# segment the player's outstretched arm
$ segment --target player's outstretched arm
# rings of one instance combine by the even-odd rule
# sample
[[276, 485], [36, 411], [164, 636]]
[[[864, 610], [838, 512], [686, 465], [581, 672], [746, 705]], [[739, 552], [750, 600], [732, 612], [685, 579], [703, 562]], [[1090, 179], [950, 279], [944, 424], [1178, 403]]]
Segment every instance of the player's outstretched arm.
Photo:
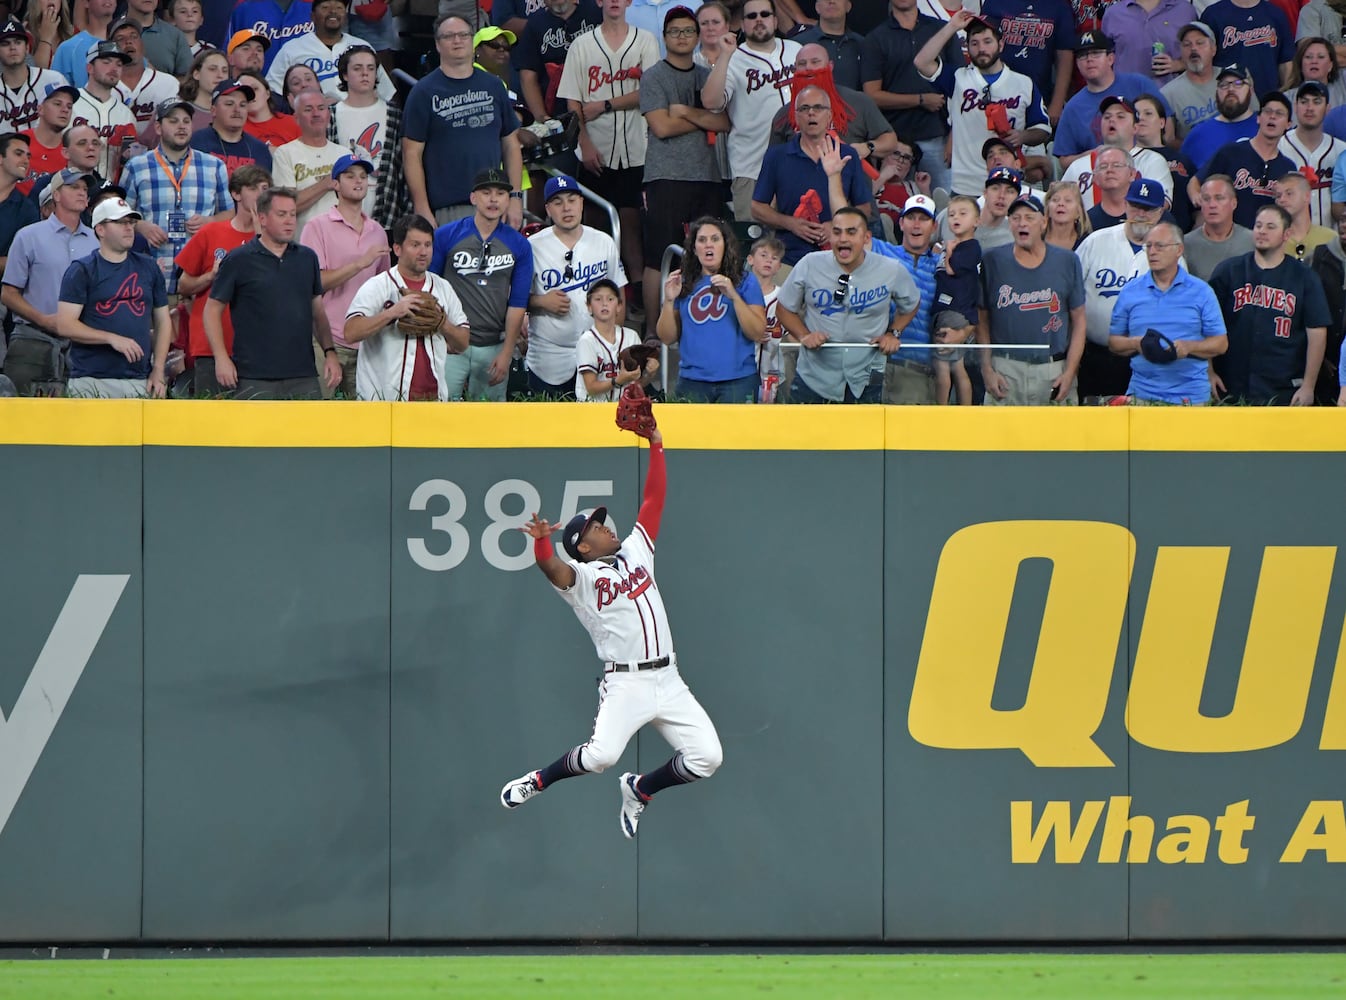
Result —
[[534, 512], [532, 519], [519, 529], [534, 539], [534, 552], [538, 567], [553, 585], [561, 589], [568, 589], [575, 584], [576, 576], [574, 569], [568, 564], [556, 556], [550, 537], [561, 525], [553, 525]]
[[656, 541], [659, 530], [666, 490], [666, 473], [664, 452], [661, 432], [656, 428], [652, 433], [650, 439], [650, 464], [644, 490], [644, 495], [637, 520], [649, 536], [651, 542]]

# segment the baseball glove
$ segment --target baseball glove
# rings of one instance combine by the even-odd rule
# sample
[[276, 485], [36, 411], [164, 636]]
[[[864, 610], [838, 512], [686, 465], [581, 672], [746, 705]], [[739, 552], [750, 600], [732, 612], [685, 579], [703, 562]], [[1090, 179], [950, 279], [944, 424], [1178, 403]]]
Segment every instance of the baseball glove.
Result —
[[618, 401], [615, 422], [619, 428], [630, 431], [642, 437], [650, 439], [657, 426], [653, 413], [651, 401], [637, 381], [626, 386], [622, 391]]
[[428, 292], [403, 289], [402, 297], [415, 297], [412, 311], [398, 320], [397, 325], [401, 333], [408, 336], [424, 337], [439, 333], [447, 315], [435, 297]]
[[622, 368], [631, 371], [643, 370], [647, 362], [659, 354], [659, 348], [646, 344], [640, 344], [625, 349], [620, 352], [618, 358]]
[[1163, 364], [1170, 363], [1178, 359], [1177, 351], [1173, 341], [1157, 330], [1149, 329], [1141, 339], [1140, 347], [1142, 355], [1148, 360], [1154, 363]]

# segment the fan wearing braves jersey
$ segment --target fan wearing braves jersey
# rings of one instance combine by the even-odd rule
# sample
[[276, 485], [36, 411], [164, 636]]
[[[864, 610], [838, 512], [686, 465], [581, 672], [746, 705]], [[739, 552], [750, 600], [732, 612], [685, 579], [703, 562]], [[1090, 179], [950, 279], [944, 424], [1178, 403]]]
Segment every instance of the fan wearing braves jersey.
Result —
[[312, 4], [307, 0], [239, 0], [231, 16], [226, 37], [233, 39], [237, 32], [250, 31], [270, 39], [270, 44], [265, 50], [263, 71], [268, 69], [280, 50], [288, 41], [312, 30]]
[[609, 279], [603, 278], [592, 284], [587, 293], [588, 307], [594, 318], [594, 325], [580, 335], [575, 351], [577, 371], [575, 392], [577, 401], [617, 402], [624, 386], [637, 380], [646, 385], [659, 364], [651, 357], [643, 368], [627, 369], [620, 364], [621, 351], [641, 345], [641, 338], [636, 331], [620, 325], [618, 315], [621, 304], [620, 289]]
[[1229, 143], [1219, 149], [1199, 171], [1198, 176], [1203, 183], [1210, 176], [1221, 174], [1232, 178], [1236, 196], [1235, 223], [1252, 228], [1254, 218], [1262, 206], [1274, 203], [1276, 194], [1274, 182], [1295, 170], [1294, 162], [1279, 152], [1279, 142], [1289, 127], [1291, 110], [1289, 101], [1282, 93], [1273, 92], [1262, 95], [1262, 107], [1257, 116], [1257, 132], [1247, 141]]
[[87, 125], [93, 128], [104, 142], [99, 162], [99, 172], [111, 180], [116, 181], [137, 137], [136, 121], [131, 111], [121, 100], [115, 89], [120, 80], [122, 67], [131, 60], [114, 42], [102, 40], [89, 47], [87, 64], [88, 78], [72, 108], [71, 126]]
[[150, 65], [146, 59], [141, 26], [134, 21], [124, 18], [113, 26], [110, 38], [130, 59], [122, 69], [116, 91], [119, 98], [130, 109], [135, 120], [140, 144], [146, 148], [152, 148], [159, 142], [155, 112], [161, 102], [178, 97], [180, 84], [177, 78]]
[[[1139, 175], [1161, 183], [1166, 200], [1171, 203], [1173, 198], [1173, 179], [1164, 155], [1151, 149], [1141, 147], [1136, 140], [1136, 128], [1138, 117], [1136, 103], [1119, 95], [1111, 95], [1100, 102], [1100, 129], [1102, 140], [1100, 147], [1074, 160], [1063, 174], [1062, 180], [1077, 184], [1085, 204], [1090, 207], [1098, 204], [1101, 197], [1094, 189], [1093, 180], [1096, 159], [1100, 150], [1112, 147], [1127, 150]], [[1148, 101], [1157, 102], [1151, 95], [1144, 95]]]
[[1306, 266], [1286, 256], [1284, 246], [1289, 214], [1277, 204], [1259, 208], [1253, 227], [1254, 252], [1220, 262], [1209, 282], [1220, 304], [1228, 331], [1228, 352], [1215, 360], [1214, 388], [1223, 400], [1264, 405], [1313, 405], [1316, 381], [1324, 358], [1327, 326], [1332, 320], [1319, 276]]
[[531, 771], [503, 786], [500, 798], [506, 808], [515, 809], [557, 781], [587, 773], [604, 771], [616, 763], [637, 731], [650, 722], [676, 751], [664, 765], [642, 775], [623, 773], [620, 779], [620, 826], [624, 837], [635, 837], [644, 808], [658, 791], [711, 776], [722, 763], [722, 749], [712, 721], [680, 676], [666, 613], [654, 575], [654, 552], [665, 500], [666, 476], [662, 436], [656, 428], [651, 435], [648, 475], [635, 527], [623, 541], [608, 527], [606, 507], [573, 517], [565, 527], [561, 542], [569, 559], [559, 559], [549, 538], [557, 527], [537, 515], [522, 529], [533, 538], [537, 565], [589, 633], [605, 671], [599, 685], [599, 705], [590, 738], [540, 770]]
[[67, 84], [66, 78], [60, 72], [29, 66], [30, 35], [17, 19], [11, 17], [0, 28], [0, 133], [23, 131], [32, 127], [38, 118], [40, 103], [52, 87]]
[[[1017, 149], [1025, 145], [1038, 145], [1049, 140], [1052, 131], [1039, 89], [1030, 78], [1006, 66], [1002, 60], [1002, 43], [998, 29], [964, 9], [954, 13], [948, 23], [932, 36], [914, 58], [917, 71], [949, 97], [952, 143], [953, 192], [972, 195], [980, 190], [986, 177], [986, 166], [982, 151], [989, 138], [1000, 137]], [[953, 65], [941, 58], [953, 35], [965, 28], [967, 35], [969, 66]]]
[[1296, 127], [1281, 137], [1278, 151], [1293, 162], [1297, 170], [1308, 179], [1311, 189], [1309, 211], [1313, 224], [1323, 226], [1332, 225], [1331, 202], [1336, 163], [1346, 148], [1346, 142], [1323, 132], [1323, 124], [1329, 103], [1327, 88], [1320, 81], [1310, 80], [1300, 85], [1294, 97]]

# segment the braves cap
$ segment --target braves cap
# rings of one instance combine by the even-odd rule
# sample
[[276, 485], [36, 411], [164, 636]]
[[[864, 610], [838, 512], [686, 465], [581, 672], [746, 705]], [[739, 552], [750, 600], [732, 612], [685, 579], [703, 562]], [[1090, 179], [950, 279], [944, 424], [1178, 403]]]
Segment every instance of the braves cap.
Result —
[[576, 561], [584, 561], [582, 555], [578, 549], [578, 544], [590, 525], [595, 522], [601, 523], [605, 521], [607, 516], [607, 509], [604, 505], [596, 508], [588, 515], [581, 513], [575, 515], [567, 524], [562, 535], [562, 545], [565, 551]]
[[1002, 37], [1001, 30], [997, 20], [989, 17], [985, 17], [978, 15], [974, 15], [966, 27], [965, 32], [970, 34], [989, 29], [998, 40]]
[[1186, 23], [1180, 30], [1178, 34], [1178, 40], [1181, 43], [1186, 34], [1193, 30], [1198, 31], [1206, 36], [1214, 43], [1219, 44], [1213, 29], [1205, 23], [1198, 20]]
[[1115, 51], [1115, 44], [1111, 38], [1099, 31], [1087, 31], [1080, 34], [1079, 38], [1074, 50], [1076, 54], [1080, 54], [1092, 51], [1099, 51], [1110, 52]]
[[108, 198], [99, 203], [93, 212], [92, 223], [94, 227], [102, 223], [121, 220], [132, 217], [139, 221], [142, 216], [122, 198]]
[[936, 217], [937, 211], [935, 203], [931, 197], [921, 194], [909, 196], [904, 204], [901, 213], [901, 218], [913, 212], [924, 212], [932, 218]]
[[125, 65], [132, 61], [131, 57], [126, 53], [114, 42], [106, 40], [101, 40], [91, 45], [87, 52], [86, 63], [90, 63], [100, 58], [109, 57], [116, 57]]
[[268, 36], [250, 29], [244, 29], [236, 32], [232, 35], [227, 45], [227, 54], [231, 54], [241, 45], [254, 40], [260, 43], [264, 51], [270, 48], [271, 42]]
[[1164, 207], [1166, 196], [1162, 186], [1158, 181], [1140, 176], [1131, 182], [1125, 199], [1128, 203], [1151, 209]]
[[357, 153], [348, 153], [339, 158], [334, 164], [331, 173], [332, 180], [338, 179], [341, 175], [355, 166], [363, 166], [369, 176], [374, 173], [374, 165], [364, 155]]
[[1306, 80], [1297, 88], [1295, 96], [1296, 102], [1300, 97], [1307, 96], [1318, 96], [1330, 103], [1330, 97], [1328, 89], [1325, 84], [1317, 80]]
[[24, 38], [32, 47], [32, 37], [21, 21], [11, 15], [0, 27], [0, 39], [15, 38]]
[[1027, 207], [1041, 215], [1045, 215], [1045, 209], [1041, 200], [1037, 197], [1033, 195], [1021, 195], [1014, 200], [1010, 206], [1007, 214], [1011, 214], [1017, 209], [1021, 207]]
[[1134, 116], [1137, 114], [1136, 109], [1131, 100], [1122, 95], [1113, 94], [1106, 97], [1099, 103], [1099, 111], [1101, 115], [1112, 107], [1120, 105]]
[[1001, 166], [994, 169], [988, 174], [984, 187], [988, 187], [994, 184], [1005, 184], [1013, 186], [1016, 190], [1022, 186], [1023, 176], [1021, 172], [1015, 169]]
[[512, 190], [512, 185], [507, 174], [501, 168], [489, 168], [479, 172], [473, 180], [472, 191], [493, 187], [502, 188], [508, 191]]
[[544, 190], [544, 204], [556, 196], [565, 193], [574, 193], [581, 194], [578, 182], [572, 177], [562, 174], [550, 178], [546, 183]]
[[79, 89], [70, 84], [51, 83], [46, 85], [42, 100], [44, 102], [56, 95], [64, 93], [74, 101], [79, 100]]
[[1237, 78], [1246, 82], [1250, 82], [1251, 76], [1250, 71], [1242, 64], [1237, 62], [1233, 62], [1220, 68], [1216, 75], [1217, 84], [1221, 78], [1228, 76], [1232, 76]]

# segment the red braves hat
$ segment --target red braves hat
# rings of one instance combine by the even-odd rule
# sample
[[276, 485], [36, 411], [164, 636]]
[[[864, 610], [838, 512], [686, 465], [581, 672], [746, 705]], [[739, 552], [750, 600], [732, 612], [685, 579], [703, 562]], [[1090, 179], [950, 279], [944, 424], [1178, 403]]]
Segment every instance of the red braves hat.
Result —
[[597, 522], [601, 523], [607, 519], [607, 509], [604, 505], [594, 509], [592, 513], [586, 515], [582, 513], [576, 514], [567, 524], [562, 535], [562, 546], [574, 561], [583, 562], [584, 558], [578, 549], [579, 542], [591, 524]]

